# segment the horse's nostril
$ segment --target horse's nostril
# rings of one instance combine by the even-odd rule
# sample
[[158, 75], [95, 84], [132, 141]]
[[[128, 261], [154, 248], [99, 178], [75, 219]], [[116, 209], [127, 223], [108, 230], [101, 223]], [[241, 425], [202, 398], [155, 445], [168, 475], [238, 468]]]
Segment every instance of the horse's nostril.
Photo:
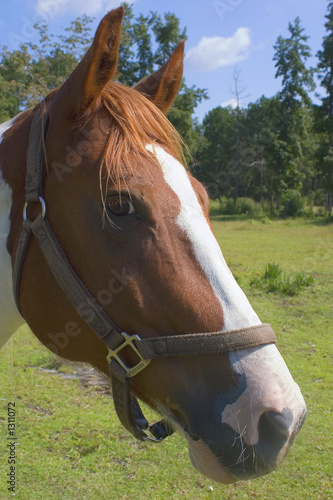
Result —
[[278, 413], [273, 411], [270, 411], [266, 413], [266, 417], [269, 423], [276, 429], [282, 431], [287, 431], [291, 426], [294, 420], [292, 411], [291, 410], [287, 408], [282, 411], [282, 413]]
[[287, 408], [280, 413], [272, 411], [267, 411], [260, 417], [259, 424], [259, 434], [260, 438], [259, 441], [262, 446], [269, 447], [277, 452], [283, 447], [288, 438], [288, 431], [292, 426], [294, 419], [292, 411]]

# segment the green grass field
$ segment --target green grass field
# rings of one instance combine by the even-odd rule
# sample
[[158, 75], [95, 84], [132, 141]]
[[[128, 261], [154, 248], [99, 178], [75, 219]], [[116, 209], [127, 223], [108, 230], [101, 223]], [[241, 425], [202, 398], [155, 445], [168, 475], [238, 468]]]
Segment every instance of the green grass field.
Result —
[[[135, 441], [121, 426], [116, 417], [110, 396], [92, 386], [84, 387], [78, 379], [67, 379], [45, 370], [57, 368], [59, 372], [72, 373], [73, 367], [62, 362], [43, 347], [24, 326], [0, 353], [0, 419], [1, 423], [0, 446], [0, 500], [14, 496], [7, 490], [8, 459], [9, 455], [7, 421], [8, 403], [16, 403], [16, 498], [23, 500], [67, 499], [168, 500], [184, 498], [189, 500], [210, 499], [256, 499], [266, 500], [333, 499], [333, 366], [333, 225], [304, 220], [289, 220], [272, 222], [220, 217], [216, 216], [213, 220], [214, 229], [226, 259], [262, 321], [271, 323], [278, 337], [278, 345], [294, 377], [302, 389], [308, 408], [308, 418], [286, 460], [278, 470], [265, 477], [246, 483], [225, 486], [213, 483], [200, 475], [191, 466], [184, 440], [176, 434], [161, 445], [143, 444]], [[306, 272], [313, 276], [314, 284], [292, 297], [276, 293], [268, 294], [249, 285], [253, 276], [262, 274], [268, 261], [279, 264], [286, 273]]]

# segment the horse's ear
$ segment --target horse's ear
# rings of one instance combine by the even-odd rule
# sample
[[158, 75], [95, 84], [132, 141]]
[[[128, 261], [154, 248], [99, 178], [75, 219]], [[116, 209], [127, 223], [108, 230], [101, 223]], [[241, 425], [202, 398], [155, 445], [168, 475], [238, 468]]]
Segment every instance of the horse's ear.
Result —
[[71, 113], [76, 114], [84, 111], [95, 98], [97, 98], [104, 87], [115, 74], [116, 70], [121, 33], [121, 26], [124, 13], [124, 8], [122, 6], [109, 12], [101, 21], [98, 27], [92, 44], [87, 53], [67, 80], [59, 90], [57, 97], [62, 100], [62, 104], [66, 99], [66, 109]]
[[184, 40], [179, 43], [168, 61], [157, 71], [139, 82], [134, 87], [134, 89], [140, 92], [150, 99], [162, 112], [166, 113], [171, 106], [179, 90], [182, 81], [184, 52]]

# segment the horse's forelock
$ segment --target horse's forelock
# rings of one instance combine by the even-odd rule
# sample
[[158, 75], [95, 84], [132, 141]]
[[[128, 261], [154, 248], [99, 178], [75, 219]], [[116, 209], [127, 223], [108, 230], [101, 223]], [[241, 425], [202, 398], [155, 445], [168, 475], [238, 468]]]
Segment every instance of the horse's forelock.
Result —
[[132, 168], [133, 158], [136, 163], [141, 162], [144, 157], [152, 159], [151, 155], [146, 148], [148, 144], [157, 143], [167, 149], [169, 153], [184, 164], [184, 142], [179, 134], [164, 114], [151, 102], [139, 92], [119, 83], [110, 82], [105, 88], [97, 102], [95, 108], [89, 114], [96, 114], [98, 110], [102, 108], [106, 109], [111, 119], [111, 127], [102, 159], [101, 168], [106, 169], [109, 180], [116, 184], [123, 178], [123, 171]]

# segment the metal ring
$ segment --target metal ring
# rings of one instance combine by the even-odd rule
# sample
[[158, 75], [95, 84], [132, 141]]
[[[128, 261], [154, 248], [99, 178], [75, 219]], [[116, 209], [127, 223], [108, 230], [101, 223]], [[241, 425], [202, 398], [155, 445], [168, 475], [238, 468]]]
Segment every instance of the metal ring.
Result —
[[[41, 205], [42, 210], [41, 215], [44, 220], [46, 213], [46, 204], [43, 198], [41, 197], [38, 198], [38, 199]], [[30, 203], [26, 202], [23, 209], [23, 219], [24, 221], [28, 219], [27, 214], [27, 209], [31, 202]]]

